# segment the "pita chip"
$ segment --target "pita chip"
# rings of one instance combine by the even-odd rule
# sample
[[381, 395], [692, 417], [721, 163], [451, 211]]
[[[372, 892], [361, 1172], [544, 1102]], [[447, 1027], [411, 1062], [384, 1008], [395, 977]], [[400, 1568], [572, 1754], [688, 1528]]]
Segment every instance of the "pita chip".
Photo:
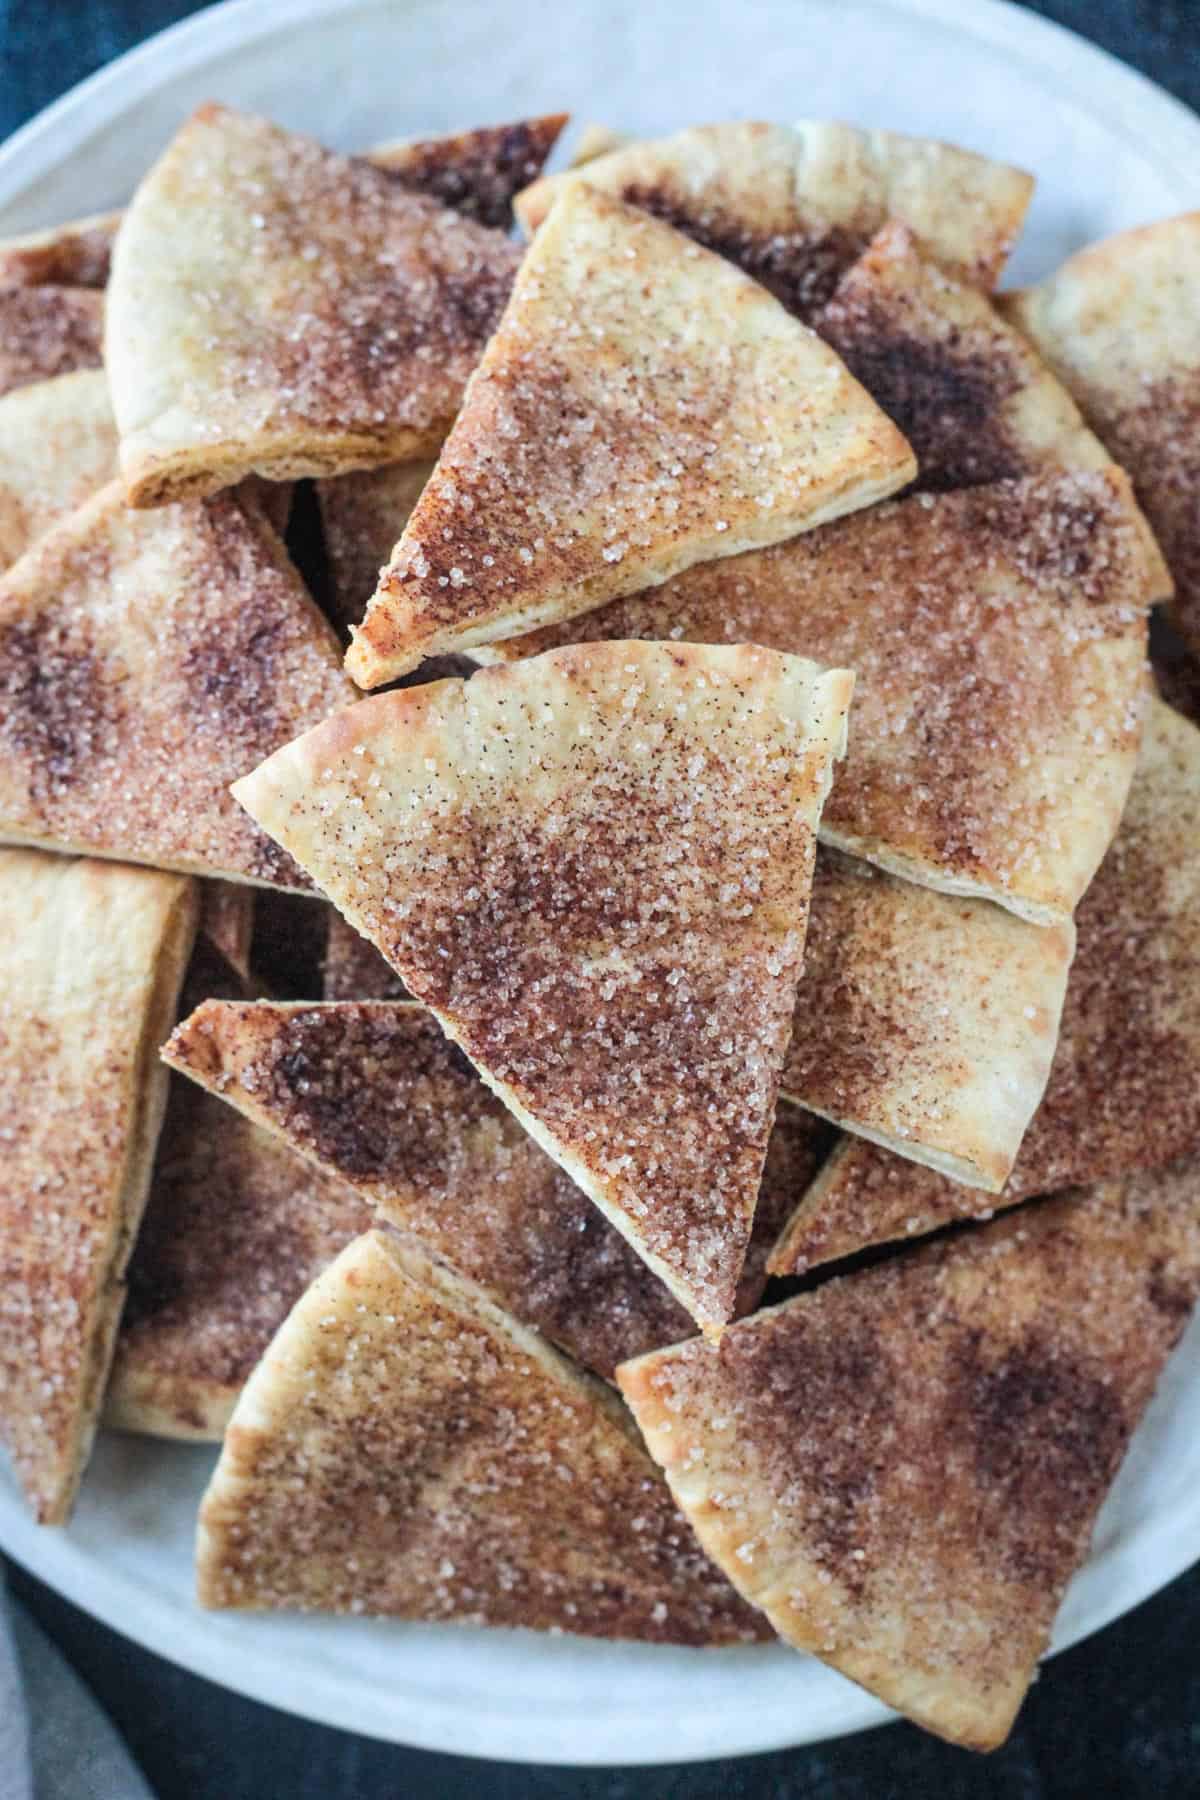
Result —
[[369, 154], [369, 160], [402, 187], [429, 196], [449, 208], [488, 227], [507, 231], [513, 221], [514, 196], [538, 178], [569, 116], [559, 113], [432, 138], [377, 145]]
[[578, 1183], [706, 1330], [730, 1317], [750, 1230], [801, 965], [817, 818], [843, 745], [852, 676], [756, 648], [612, 644], [581, 647], [472, 677], [395, 692], [350, 709], [273, 757], [234, 791], [255, 820], [298, 859], [353, 925], [378, 947], [540, 1144]]
[[116, 434], [103, 371], [96, 369], [74, 372], [26, 385], [0, 398], [0, 570], [15, 562], [37, 539], [116, 476]]
[[260, 119], [209, 104], [190, 119], [136, 191], [117, 238], [107, 301], [105, 356], [121, 440], [120, 458], [128, 499], [134, 506], [156, 506], [181, 496], [210, 494], [253, 471], [277, 480], [409, 460], [436, 452], [460, 403], [463, 387], [504, 305], [520, 253], [505, 237], [402, 187], [364, 159], [345, 158]]
[[112, 244], [122, 216], [115, 211], [89, 216], [0, 241], [0, 284], [41, 287], [104, 289], [108, 279]]
[[359, 933], [338, 912], [331, 912], [322, 967], [322, 999], [332, 1002], [366, 1000], [394, 1000], [408, 997], [401, 978], [373, 945]]
[[104, 305], [102, 295], [85, 289], [53, 286], [30, 287], [0, 283], [0, 397], [34, 382], [39, 382], [77, 370], [100, 368]]
[[168, 1438], [220, 1441], [242, 1387], [296, 1301], [348, 1242], [371, 1224], [370, 1206], [354, 1191], [295, 1156], [287, 1146], [190, 1082], [174, 1076], [146, 1211], [129, 1269], [128, 1291], [105, 1406], [105, 1423], [115, 1428]]
[[790, 1099], [851, 1131], [977, 1189], [1001, 1190], [1049, 1078], [1076, 937], [1072, 923], [1036, 927], [987, 902], [935, 893], [823, 846], [817, 854], [803, 973], [797, 993], [793, 1033], [780, 1087]]
[[143, 1207], [167, 1091], [156, 1048], [169, 1027], [197, 923], [194, 886], [179, 876], [11, 850], [0, 853], [0, 896], [6, 927], [0, 935], [0, 1054], [3, 1060], [5, 1171], [0, 1216], [0, 1432], [32, 1512], [44, 1524], [63, 1524], [69, 1515], [91, 1447], [124, 1294], [124, 1271]]
[[[1067, 985], [1057, 1045], [1043, 1101], [1033, 1116], [1010, 1176], [989, 1206], [1007, 1206], [1027, 1197], [1156, 1167], [1200, 1151], [1200, 731], [1155, 699], [1148, 709], [1138, 764], [1119, 832], [1076, 914], [1077, 949]], [[843, 1146], [822, 1170], [771, 1257], [772, 1271], [787, 1275], [853, 1253], [865, 1245], [918, 1234], [981, 1211], [981, 1195], [865, 1143]], [[809, 946], [817, 943], [818, 906], [814, 887]], [[794, 1094], [801, 1084], [790, 1080], [785, 1069], [784, 1090]], [[810, 948], [804, 983], [814, 967]]]
[[862, 131], [837, 122], [806, 121], [791, 127], [745, 121], [693, 127], [665, 139], [631, 144], [588, 162], [584, 171], [545, 177], [517, 198], [517, 216], [529, 233], [540, 227], [554, 203], [583, 183], [655, 214], [745, 270], [799, 316], [806, 319], [829, 298], [840, 276], [889, 218], [910, 227], [923, 253], [957, 279], [987, 289], [993, 288], [1019, 231], [1032, 193], [1034, 179], [1021, 171], [952, 146], [884, 131]]
[[255, 889], [232, 881], [210, 880], [201, 884], [200, 932], [242, 983], [250, 983], [250, 962], [255, 916]]
[[1004, 1741], [1044, 1650], [1067, 1584], [1086, 1557], [1097, 1514], [1200, 1289], [1200, 1173], [1190, 1164], [1057, 1199], [845, 1277], [733, 1326], [716, 1346], [698, 1339], [623, 1366], [618, 1377], [648, 1443], [706, 1551], [788, 1642], [821, 1658], [926, 1729], [965, 1747], [989, 1750]]
[[346, 702], [351, 692], [338, 666], [336, 641], [260, 512], [229, 495], [140, 515], [124, 507], [120, 483], [111, 483], [36, 544], [0, 580], [0, 840], [105, 856], [234, 880], [306, 889], [301, 872], [248, 822], [228, 794], [228, 785], [284, 740]]
[[[513, 1313], [605, 1378], [627, 1357], [674, 1340], [692, 1330], [688, 1314], [569, 1177], [531, 1138], [422, 1007], [410, 1003], [364, 1002], [319, 1005], [234, 1004], [212, 1000], [179, 1025], [163, 1053], [171, 1066], [190, 1076], [331, 1179], [349, 1187], [386, 1222], [417, 1239]], [[783, 1107], [772, 1134], [737, 1306], [747, 1312], [762, 1296], [767, 1252], [816, 1169], [824, 1143], [818, 1123], [796, 1108]]]
[[761, 1641], [767, 1629], [702, 1555], [615, 1396], [414, 1245], [377, 1231], [356, 1239], [298, 1303], [243, 1390], [201, 1510], [196, 1563], [201, 1604], [217, 1608], [312, 1610], [548, 1630], [667, 1643], [699, 1644]]
[[895, 221], [882, 229], [841, 281], [832, 299], [815, 316], [812, 324], [909, 440], [918, 460], [918, 489], [944, 491], [1027, 475], [1049, 467], [1104, 468], [1111, 459], [1097, 438], [1088, 430], [1072, 398], [1023, 336], [1000, 317], [988, 296], [922, 257], [911, 230]]
[[1038, 287], [1001, 297], [1007, 317], [1027, 335], [1076, 400], [1088, 422], [1114, 458], [1128, 470], [1175, 579], [1174, 621], [1194, 650], [1200, 650], [1200, 308], [1200, 211], [1113, 236], [1078, 253]]
[[570, 190], [530, 249], [433, 474], [419, 498], [353, 643], [346, 664], [361, 686], [376, 686], [408, 671], [426, 654], [473, 647], [663, 580], [686, 566], [793, 535], [892, 493], [915, 475], [915, 462], [900, 435], [828, 349], [739, 271], [647, 215], [581, 186]]
[[951, 893], [990, 899], [1037, 923], [1062, 922], [1078, 903], [1116, 829], [1136, 758], [1148, 607], [1170, 583], [1122, 470], [1050, 472], [954, 493], [912, 496], [767, 550], [703, 566], [581, 618], [488, 649], [492, 659], [538, 654], [565, 642], [613, 638], [757, 643], [855, 669], [857, 681], [848, 758], [821, 819], [822, 838], [910, 880]]

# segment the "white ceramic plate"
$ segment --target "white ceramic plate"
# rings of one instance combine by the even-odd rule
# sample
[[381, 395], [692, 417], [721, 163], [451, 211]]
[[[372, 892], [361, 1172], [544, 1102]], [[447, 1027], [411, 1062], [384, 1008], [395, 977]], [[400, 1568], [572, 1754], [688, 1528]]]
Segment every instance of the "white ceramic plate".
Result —
[[[254, 108], [350, 149], [390, 136], [496, 121], [556, 107], [647, 133], [720, 117], [837, 116], [956, 140], [1034, 169], [1040, 186], [1012, 274], [1033, 278], [1088, 238], [1200, 204], [1200, 121], [1141, 78], [1052, 25], [989, 0], [746, 0], [735, 10], [716, 0], [590, 0], [502, 12], [489, 0], [234, 0], [164, 34], [66, 95], [0, 150], [0, 235], [119, 203], [191, 106], [211, 96]], [[0, 1545], [45, 1581], [133, 1639], [213, 1680], [313, 1719], [408, 1744], [502, 1758], [592, 1764], [700, 1759], [814, 1741], [883, 1721], [883, 1706], [815, 1662], [780, 1649], [700, 1653], [354, 1621], [206, 1616], [192, 1604], [190, 1548], [196, 1503], [214, 1458], [209, 1452], [110, 1436], [100, 1442], [73, 1525], [62, 1533], [29, 1524], [6, 1469], [0, 1467]], [[1099, 1523], [1093, 1558], [1069, 1591], [1054, 1644], [1061, 1649], [1134, 1606], [1200, 1555], [1200, 1321], [1176, 1356]]]

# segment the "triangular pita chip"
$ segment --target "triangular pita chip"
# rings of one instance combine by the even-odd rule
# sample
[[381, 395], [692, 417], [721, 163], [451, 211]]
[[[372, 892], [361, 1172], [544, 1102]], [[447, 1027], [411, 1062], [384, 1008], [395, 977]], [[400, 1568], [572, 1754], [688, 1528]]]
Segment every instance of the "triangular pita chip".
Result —
[[[562, 1169], [525, 1132], [422, 1006], [393, 1002], [306, 1005], [232, 1004], [213, 1000], [180, 1024], [164, 1051], [167, 1062], [222, 1097], [332, 1179], [346, 1183], [387, 1222], [419, 1240], [512, 1312], [602, 1376], [611, 1377], [617, 1362], [690, 1333], [690, 1317]], [[816, 1168], [824, 1143], [818, 1123], [797, 1108], [783, 1107], [771, 1137], [737, 1309], [748, 1312], [763, 1293], [766, 1253]]]
[[459, 681], [428, 684], [353, 707], [279, 753], [234, 790], [253, 817], [300, 861], [353, 925], [377, 945], [539, 1142], [602, 1209], [705, 1329], [720, 1329], [735, 1301], [800, 973], [817, 819], [842, 747], [852, 676], [760, 649], [618, 644], [581, 647]]
[[1170, 583], [1124, 474], [1112, 465], [1101, 471], [1063, 471], [947, 494], [913, 496], [764, 551], [707, 565], [588, 615], [479, 652], [480, 659], [536, 654], [566, 642], [612, 638], [757, 643], [855, 669], [857, 680], [848, 758], [822, 817], [822, 838], [899, 874], [947, 892], [989, 898], [1036, 922], [1057, 922], [1072, 912], [1116, 830], [1136, 755], [1147, 607]]
[[[632, 141], [628, 135], [602, 124], [593, 122], [582, 127], [568, 166], [572, 169], [577, 169], [613, 151], [624, 147]], [[529, 204], [528, 197], [522, 204], [527, 208]]]
[[121, 220], [121, 213], [113, 212], [92, 215], [0, 241], [0, 283], [27, 286], [79, 287], [103, 290], [108, 280], [112, 243]]
[[378, 686], [438, 650], [463, 650], [639, 589], [692, 564], [784, 538], [890, 494], [916, 473], [905, 441], [828, 349], [749, 278], [654, 219], [581, 186], [570, 191], [527, 253], [506, 311], [473, 377], [465, 402], [353, 643], [347, 665], [361, 685]]
[[1194, 649], [1200, 650], [1200, 356], [1200, 211], [1111, 237], [1075, 255], [1042, 285], [1001, 299], [1008, 317], [1027, 334], [1078, 402], [1085, 417], [1115, 459], [1128, 470], [1174, 576], [1177, 590], [1172, 616]]
[[197, 920], [193, 884], [177, 876], [17, 851], [0, 852], [0, 1043], [5, 1105], [5, 1168], [0, 1214], [0, 1428], [31, 1509], [42, 1524], [62, 1524], [70, 1512], [94, 1434], [124, 1295], [123, 1277], [147, 1191], [167, 1089], [156, 1050], [172, 1019]]
[[0, 840], [82, 852], [246, 881], [305, 888], [296, 866], [248, 823], [228, 794], [228, 784], [279, 743], [344, 704], [351, 692], [337, 664], [337, 645], [268, 524], [233, 496], [183, 503], [147, 516], [125, 508], [119, 483], [112, 483], [31, 548], [0, 581]]
[[[1138, 764], [1119, 832], [1077, 913], [1077, 949], [1067, 986], [1058, 1041], [1043, 1102], [1033, 1116], [1010, 1177], [989, 1206], [1008, 1206], [1030, 1195], [1123, 1175], [1200, 1151], [1200, 732], [1155, 699], [1147, 714]], [[819, 1175], [771, 1260], [776, 1273], [795, 1273], [874, 1243], [924, 1232], [981, 1210], [982, 1195], [865, 1144], [840, 1151]], [[819, 943], [815, 889], [809, 944]], [[784, 1091], [807, 1097], [785, 1072]], [[801, 997], [814, 964], [808, 961]]]
[[146, 1210], [129, 1269], [128, 1291], [105, 1407], [105, 1423], [116, 1428], [174, 1438], [221, 1439], [242, 1387], [296, 1300], [351, 1239], [370, 1225], [370, 1207], [357, 1193], [303, 1161], [279, 1141], [181, 1077], [174, 1076]]
[[396, 543], [435, 465], [426, 460], [329, 477], [316, 483], [332, 598], [332, 611], [338, 622], [348, 628], [361, 620]]
[[14, 561], [39, 537], [116, 476], [116, 436], [104, 373], [96, 368], [29, 384], [0, 398], [0, 572]]
[[763, 1623], [703, 1557], [615, 1396], [415, 1246], [374, 1231], [356, 1240], [299, 1302], [243, 1391], [201, 1510], [197, 1554], [199, 1598], [208, 1607], [323, 1610], [693, 1644], [753, 1641], [767, 1635]]
[[1087, 428], [1072, 398], [1021, 334], [1001, 318], [986, 295], [922, 258], [911, 230], [896, 222], [883, 228], [841, 281], [831, 301], [814, 316], [813, 325], [909, 440], [918, 460], [917, 486], [924, 491], [948, 490], [1018, 477], [1048, 467], [1104, 468], [1111, 458]]
[[938, 894], [822, 846], [816, 862], [803, 973], [797, 994], [792, 1040], [781, 1082], [782, 1092], [800, 1105], [973, 1188], [1002, 1189], [1049, 1076], [1074, 946], [1074, 925], [1034, 926], [987, 902]]
[[100, 367], [104, 308], [103, 296], [85, 289], [49, 286], [27, 287], [0, 284], [0, 397], [29, 384], [81, 369], [92, 369]]
[[986, 1750], [1004, 1741], [1046, 1645], [1066, 1585], [1086, 1556], [1096, 1515], [1200, 1288], [1200, 1170], [1192, 1164], [1054, 1201], [836, 1281], [730, 1328], [718, 1347], [698, 1339], [622, 1367], [619, 1382], [678, 1500], [710, 1555], [789, 1643], [820, 1657], [929, 1730], [966, 1746]]
[[209, 494], [253, 471], [279, 479], [412, 459], [436, 451], [459, 404], [464, 383], [502, 310], [520, 254], [505, 237], [403, 188], [362, 159], [345, 158], [257, 118], [211, 104], [193, 115], [143, 182], [129, 207], [116, 242], [107, 300], [105, 357], [121, 439], [121, 465], [131, 503], [149, 507], [186, 494]]
[[485, 226], [506, 230], [512, 225], [514, 196], [538, 178], [569, 116], [559, 113], [432, 138], [377, 145], [369, 154], [369, 160], [403, 187], [426, 195]]
[[528, 232], [540, 226], [553, 204], [583, 182], [657, 215], [745, 269], [803, 318], [829, 298], [839, 276], [889, 217], [911, 226], [923, 252], [961, 280], [986, 288], [994, 286], [1023, 220], [1033, 188], [1030, 175], [956, 147], [885, 131], [861, 131], [841, 123], [810, 121], [791, 127], [744, 121], [690, 128], [666, 139], [631, 144], [587, 164], [585, 172], [545, 177], [517, 199], [517, 215]]

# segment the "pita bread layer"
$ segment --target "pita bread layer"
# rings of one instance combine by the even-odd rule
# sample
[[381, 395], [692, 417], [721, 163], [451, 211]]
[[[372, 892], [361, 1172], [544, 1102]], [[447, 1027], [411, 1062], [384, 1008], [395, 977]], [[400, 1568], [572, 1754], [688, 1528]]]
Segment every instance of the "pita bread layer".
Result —
[[269, 525], [233, 497], [184, 503], [145, 518], [125, 508], [119, 483], [112, 483], [31, 548], [0, 582], [0, 838], [244, 881], [304, 888], [307, 884], [295, 866], [247, 822], [227, 793], [228, 784], [281, 741], [344, 703], [351, 693], [337, 665], [336, 644]]
[[234, 791], [256, 820], [305, 865], [354, 927], [378, 946], [533, 1136], [601, 1208], [703, 1327], [718, 1328], [733, 1306], [770, 1128], [800, 969], [817, 818], [842, 746], [852, 677], [757, 649], [614, 644], [584, 646], [457, 682], [432, 683], [354, 707], [272, 758]]
[[1073, 924], [1037, 928], [986, 902], [947, 896], [914, 885], [824, 847], [817, 854], [803, 974], [797, 994], [793, 1035], [781, 1083], [787, 1097], [848, 1129], [978, 1189], [1001, 1190], [1049, 1076], [1074, 946]]
[[169, 1026], [197, 922], [194, 886], [178, 876], [7, 850], [0, 855], [0, 901], [7, 927], [0, 937], [0, 1062], [3, 1066], [5, 1177], [0, 1208], [0, 1431], [31, 1509], [43, 1524], [63, 1524], [69, 1515], [92, 1442], [124, 1294], [124, 1272], [146, 1195], [167, 1087], [156, 1049]]
[[1056, 1200], [841, 1279], [730, 1328], [718, 1347], [696, 1340], [625, 1365], [618, 1376], [651, 1449], [708, 1553], [789, 1642], [820, 1657], [929, 1730], [970, 1748], [989, 1749], [1003, 1741], [1032, 1678], [1067, 1583], [1087, 1554], [1093, 1523], [1171, 1348], [1183, 1332], [1200, 1286], [1200, 1176], [1192, 1164]]
[[105, 1408], [105, 1423], [116, 1428], [170, 1438], [221, 1439], [242, 1386], [296, 1300], [351, 1239], [370, 1224], [370, 1207], [360, 1195], [301, 1160], [279, 1141], [178, 1076], [173, 1079], [147, 1207], [129, 1270], [129, 1287]]
[[501, 322], [485, 351], [437, 465], [414, 508], [349, 654], [348, 668], [362, 686], [374, 686], [402, 674], [430, 652], [461, 650], [572, 614], [663, 579], [687, 566], [792, 535], [893, 492], [916, 473], [906, 442], [826, 347], [741, 273], [648, 216], [581, 186], [569, 191], [526, 255]]
[[759, 643], [854, 668], [857, 680], [849, 754], [822, 818], [822, 838], [911, 880], [952, 893], [989, 898], [1038, 923], [1062, 921], [1077, 904], [1117, 826], [1136, 755], [1147, 606], [1170, 582], [1122, 471], [1056, 471], [956, 493], [914, 496], [762, 552], [705, 566], [584, 617], [491, 649], [499, 657], [536, 654], [565, 641], [613, 638]]
[[101, 295], [85, 289], [53, 286], [29, 287], [0, 283], [0, 397], [27, 385], [81, 369], [100, 367], [104, 307]]
[[[527, 1323], [607, 1378], [622, 1359], [689, 1333], [689, 1316], [566, 1174], [529, 1137], [421, 1006], [383, 1002], [287, 1006], [207, 1003], [180, 1025], [163, 1052], [169, 1063], [226, 1100], [329, 1177], [346, 1184], [384, 1220], [415, 1237]], [[767, 1155], [752, 1241], [738, 1294], [739, 1311], [749, 1310], [762, 1294], [767, 1250], [816, 1167], [822, 1142], [816, 1122], [793, 1108], [780, 1109]]]
[[374, 1231], [355, 1241], [299, 1302], [243, 1391], [201, 1510], [197, 1555], [199, 1597], [206, 1606], [362, 1613], [693, 1644], [754, 1641], [765, 1629], [700, 1553], [616, 1399], [467, 1284], [411, 1246]]
[[[1162, 1165], [1200, 1148], [1200, 731], [1154, 699], [1147, 714], [1138, 765], [1118, 834], [1078, 911], [1076, 956], [1070, 972], [1054, 1059], [1042, 1104], [1034, 1114], [1013, 1169], [993, 1206]], [[862, 1143], [841, 1149], [820, 1174], [772, 1256], [771, 1268], [782, 1275], [852, 1253], [870, 1243], [921, 1233], [979, 1211], [980, 1195]], [[816, 898], [809, 943], [816, 939]]]
[[42, 535], [115, 477], [117, 440], [103, 371], [85, 370], [30, 384], [0, 398], [0, 571], [12, 563]]
[[1010, 320], [1024, 331], [1077, 400], [1087, 420], [1112, 454], [1129, 472], [1175, 578], [1174, 620], [1194, 648], [1200, 648], [1200, 310], [1195, 299], [1200, 278], [1200, 211], [1116, 235], [1075, 255], [1042, 285], [1001, 299]]
[[590, 162], [582, 173], [545, 177], [517, 199], [518, 218], [530, 233], [541, 225], [553, 203], [583, 182], [650, 211], [742, 268], [805, 319], [829, 298], [840, 276], [889, 217], [911, 227], [923, 252], [959, 279], [986, 288], [994, 286], [1028, 207], [1034, 181], [1027, 174], [955, 147], [884, 131], [865, 132], [841, 123], [808, 121], [789, 127], [747, 121], [694, 127], [662, 140], [636, 142]]
[[150, 507], [184, 495], [209, 494], [253, 471], [278, 480], [408, 460], [436, 451], [459, 405], [464, 384], [506, 300], [520, 252], [504, 237], [403, 188], [361, 159], [344, 158], [257, 118], [210, 104], [191, 118], [141, 184], [118, 232], [107, 299], [105, 358], [121, 440], [121, 466], [131, 504]]
[[1111, 460], [1097, 438], [1088, 430], [1073, 400], [1023, 336], [999, 316], [988, 297], [922, 257], [912, 232], [896, 221], [884, 227], [841, 281], [831, 301], [813, 318], [813, 325], [908, 439], [918, 460], [917, 487], [924, 491], [945, 491], [1028, 475], [1046, 467], [1102, 468]]

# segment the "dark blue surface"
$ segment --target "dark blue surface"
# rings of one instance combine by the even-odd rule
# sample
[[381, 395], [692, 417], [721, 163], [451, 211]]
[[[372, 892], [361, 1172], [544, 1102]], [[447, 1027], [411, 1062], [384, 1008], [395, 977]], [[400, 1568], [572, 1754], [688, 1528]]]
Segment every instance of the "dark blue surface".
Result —
[[[726, 1762], [646, 1770], [571, 1771], [491, 1764], [388, 1747], [295, 1720], [211, 1686], [140, 1650], [14, 1570], [14, 1587], [95, 1692], [131, 1745], [161, 1800], [450, 1800], [484, 1795], [489, 1800], [870, 1800], [1068, 1800], [1115, 1795], [1137, 1800], [1195, 1800], [1200, 1796], [1200, 1568], [1105, 1632], [1046, 1666], [1008, 1745], [988, 1760], [955, 1751], [903, 1724], [819, 1748]], [[0, 0], [0, 139], [71, 85], [147, 35], [199, 9], [180, 0]], [[1094, 39], [1200, 110], [1200, 0], [1057, 0], [1030, 8]]]

